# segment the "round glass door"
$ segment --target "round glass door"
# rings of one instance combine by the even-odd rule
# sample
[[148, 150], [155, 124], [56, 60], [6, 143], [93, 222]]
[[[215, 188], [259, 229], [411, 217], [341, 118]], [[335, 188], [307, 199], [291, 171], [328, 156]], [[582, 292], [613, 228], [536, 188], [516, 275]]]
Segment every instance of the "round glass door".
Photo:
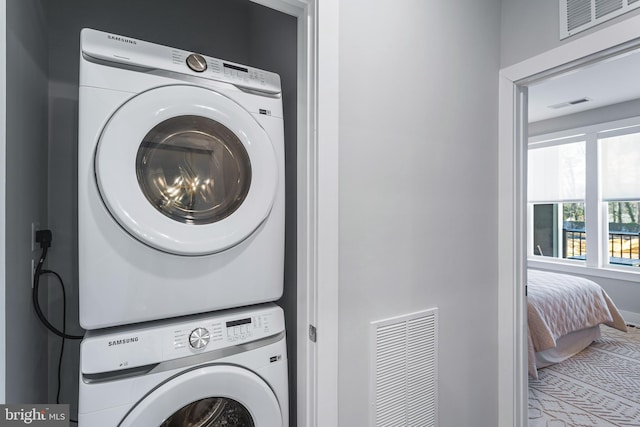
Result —
[[119, 423], [118, 427], [257, 427], [283, 427], [283, 414], [277, 397], [270, 386], [258, 375], [244, 368], [231, 365], [218, 365], [213, 364], [196, 367], [172, 377], [155, 387], [136, 404], [131, 409]]
[[183, 427], [187, 426], [194, 427], [254, 427], [255, 425], [249, 411], [240, 403], [232, 399], [221, 397], [210, 397], [193, 402], [185, 406], [176, 412], [160, 425], [160, 427]]
[[151, 205], [165, 216], [179, 222], [199, 225], [214, 223], [227, 217], [237, 210], [247, 196], [251, 183], [251, 166], [248, 154], [238, 137], [224, 125], [209, 118], [188, 115], [170, 118], [156, 125], [144, 138], [138, 150], [136, 158], [136, 173], [138, 182], [143, 193]]
[[100, 134], [95, 155], [95, 173], [97, 186], [103, 202], [111, 215], [125, 231], [144, 244], [168, 253], [191, 256], [208, 255], [229, 249], [248, 238], [265, 220], [271, 211], [279, 184], [280, 166], [274, 145], [266, 131], [248, 111], [231, 99], [215, 91], [195, 86], [175, 85], [157, 88], [138, 94], [123, 104], [110, 118]]

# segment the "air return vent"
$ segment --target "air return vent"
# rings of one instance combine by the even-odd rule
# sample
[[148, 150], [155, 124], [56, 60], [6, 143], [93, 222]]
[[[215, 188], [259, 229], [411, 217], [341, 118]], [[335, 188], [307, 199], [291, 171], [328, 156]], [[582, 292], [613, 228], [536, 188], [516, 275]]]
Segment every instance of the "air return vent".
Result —
[[557, 109], [565, 108], [568, 107], [580, 104], [591, 101], [591, 100], [592, 99], [584, 97], [586, 98], [581, 98], [570, 101], [552, 105], [548, 106], [548, 108]]
[[622, 10], [623, 6], [623, 0], [595, 0], [595, 15], [596, 19], [600, 19], [617, 11]]
[[601, 23], [605, 21], [640, 7], [640, 0], [559, 0], [560, 14], [560, 39], [564, 39]]
[[372, 408], [370, 425], [374, 427], [393, 426], [409, 426], [432, 427], [437, 426], [438, 401], [437, 396], [438, 373], [437, 368], [438, 339], [437, 328], [437, 308], [371, 323], [371, 376], [370, 395]]

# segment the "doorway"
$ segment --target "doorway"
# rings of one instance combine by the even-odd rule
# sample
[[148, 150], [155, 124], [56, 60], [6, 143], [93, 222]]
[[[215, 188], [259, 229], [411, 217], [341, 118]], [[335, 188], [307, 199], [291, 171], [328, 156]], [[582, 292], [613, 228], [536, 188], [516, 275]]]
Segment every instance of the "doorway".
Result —
[[499, 361], [503, 373], [499, 383], [500, 400], [505, 405], [500, 411], [500, 426], [527, 425], [528, 420], [527, 407], [527, 354], [526, 291], [527, 242], [526, 165], [526, 143], [528, 136], [528, 87], [535, 83], [570, 72], [640, 47], [640, 17], [637, 16], [570, 42], [530, 59], [500, 71], [499, 146], [499, 190], [501, 198], [499, 211], [501, 228], [500, 234], [499, 263], [500, 280], [499, 303], [500, 310], [499, 334], [500, 338]]

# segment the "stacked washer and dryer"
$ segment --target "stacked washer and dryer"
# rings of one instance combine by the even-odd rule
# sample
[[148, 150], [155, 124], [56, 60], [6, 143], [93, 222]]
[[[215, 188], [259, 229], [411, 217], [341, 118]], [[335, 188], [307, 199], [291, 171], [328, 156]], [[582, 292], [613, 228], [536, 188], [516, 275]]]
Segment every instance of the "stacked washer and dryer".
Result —
[[87, 330], [80, 350], [79, 427], [135, 426], [140, 427], [217, 426], [288, 427], [288, 390], [285, 328], [282, 309], [271, 302], [282, 296], [284, 253], [284, 137], [280, 80], [277, 74], [210, 57], [113, 34], [83, 28], [81, 35], [78, 162], [78, 212], [80, 325]]

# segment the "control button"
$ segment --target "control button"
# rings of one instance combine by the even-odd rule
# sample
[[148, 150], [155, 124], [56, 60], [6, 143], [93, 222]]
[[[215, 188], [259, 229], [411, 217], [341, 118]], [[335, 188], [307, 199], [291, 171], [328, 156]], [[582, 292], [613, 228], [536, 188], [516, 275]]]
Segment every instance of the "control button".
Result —
[[189, 342], [191, 347], [195, 349], [199, 349], [203, 348], [208, 344], [210, 339], [210, 335], [208, 330], [204, 328], [195, 328], [189, 336]]
[[187, 57], [186, 62], [190, 69], [196, 72], [204, 72], [207, 68], [207, 64], [205, 59], [202, 55], [196, 54], [191, 54]]

